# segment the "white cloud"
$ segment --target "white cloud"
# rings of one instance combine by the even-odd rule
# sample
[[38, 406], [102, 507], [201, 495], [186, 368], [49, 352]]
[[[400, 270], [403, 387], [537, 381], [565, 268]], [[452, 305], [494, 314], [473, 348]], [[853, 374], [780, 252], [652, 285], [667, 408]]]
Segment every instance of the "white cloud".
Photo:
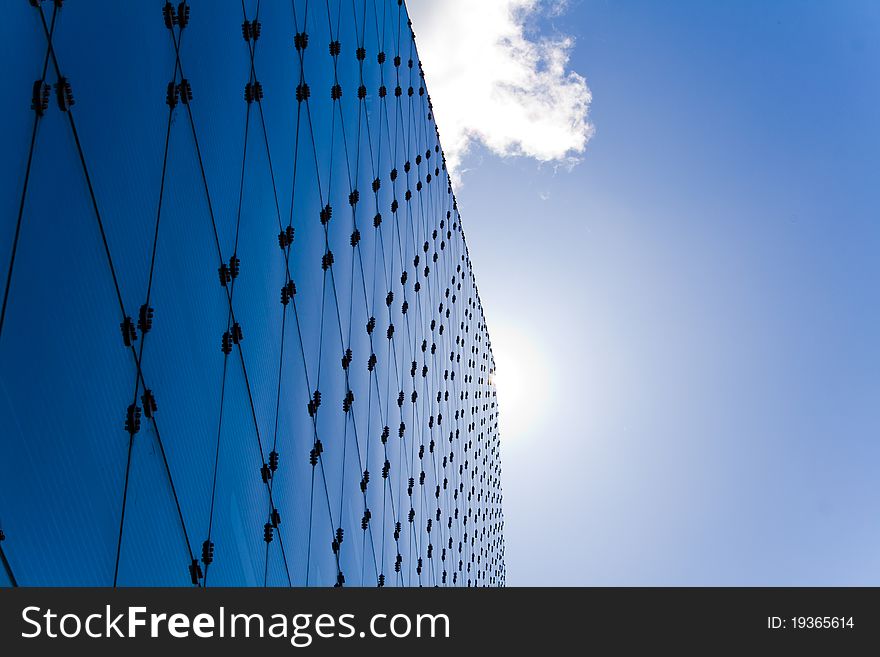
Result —
[[480, 142], [500, 156], [526, 155], [539, 161], [572, 164], [583, 151], [594, 130], [588, 119], [591, 94], [584, 77], [567, 69], [573, 39], [565, 36], [533, 36], [526, 28], [527, 21], [542, 11], [553, 17], [566, 9], [565, 0], [409, 0], [408, 7], [449, 166], [455, 177], [460, 177], [462, 159], [472, 142]]

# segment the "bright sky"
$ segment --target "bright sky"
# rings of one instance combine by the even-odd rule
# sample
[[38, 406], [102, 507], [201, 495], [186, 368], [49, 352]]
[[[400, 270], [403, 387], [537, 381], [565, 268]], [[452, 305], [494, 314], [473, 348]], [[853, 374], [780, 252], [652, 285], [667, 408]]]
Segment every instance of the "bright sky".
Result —
[[536, 0], [408, 1], [443, 139], [459, 169], [458, 198], [496, 355], [502, 425], [508, 584], [685, 585], [880, 584], [880, 488], [876, 485], [880, 459], [880, 216], [878, 208], [880, 69], [880, 6], [875, 2], [540, 2]]

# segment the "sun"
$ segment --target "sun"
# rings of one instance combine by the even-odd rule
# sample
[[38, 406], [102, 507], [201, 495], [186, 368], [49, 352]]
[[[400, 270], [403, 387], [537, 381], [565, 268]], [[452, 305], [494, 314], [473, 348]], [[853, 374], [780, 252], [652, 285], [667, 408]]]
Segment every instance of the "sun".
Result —
[[499, 422], [502, 433], [507, 439], [514, 439], [533, 430], [546, 415], [547, 403], [551, 393], [551, 384], [548, 362], [541, 343], [521, 327], [501, 322], [493, 324], [491, 331], [492, 347], [496, 368], [490, 375], [490, 380], [496, 385], [499, 407]]

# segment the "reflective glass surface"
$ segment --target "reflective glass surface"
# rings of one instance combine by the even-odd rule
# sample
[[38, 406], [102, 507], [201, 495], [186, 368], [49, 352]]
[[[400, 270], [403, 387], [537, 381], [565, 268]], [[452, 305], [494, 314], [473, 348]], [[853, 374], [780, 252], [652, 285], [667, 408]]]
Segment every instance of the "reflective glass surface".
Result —
[[3, 24], [6, 145], [0, 152], [0, 252], [5, 289], [0, 344], [0, 521], [5, 584], [34, 585], [466, 586], [504, 584], [499, 442], [491, 347], [406, 8], [394, 0], [317, 1], [67, 2], [8, 3]]

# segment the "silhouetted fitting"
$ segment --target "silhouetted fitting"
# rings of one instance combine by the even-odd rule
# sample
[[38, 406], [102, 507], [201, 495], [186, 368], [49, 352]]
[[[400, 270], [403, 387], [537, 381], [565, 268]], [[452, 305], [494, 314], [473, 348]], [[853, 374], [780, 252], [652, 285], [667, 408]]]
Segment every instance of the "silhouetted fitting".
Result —
[[166, 1], [165, 5], [163, 7], [163, 15], [164, 21], [166, 28], [171, 29], [177, 24], [177, 15], [174, 7], [170, 2]]
[[306, 100], [310, 97], [310, 88], [308, 84], [303, 82], [297, 85], [296, 92], [296, 100], [300, 103]]
[[55, 85], [56, 99], [58, 105], [61, 111], [66, 112], [75, 103], [70, 83], [66, 77], [60, 77], [58, 81]]
[[401, 421], [400, 423], [398, 432], [399, 438], [403, 438], [405, 434], [406, 428], [405, 422]]
[[403, 271], [400, 278], [401, 285], [405, 285], [407, 281], [408, 277], [407, 271]]
[[259, 21], [255, 20], [249, 22], [245, 20], [242, 24], [242, 34], [245, 41], [257, 41], [261, 33], [261, 24]]
[[[393, 534], [394, 540], [397, 541], [399, 540], [401, 531], [401, 524], [399, 521], [395, 523], [395, 528]], [[399, 559], [399, 554], [398, 557]]]
[[374, 227], [377, 228], [381, 225], [382, 220], [382, 216], [379, 212], [374, 216], [373, 223]]
[[395, 67], [399, 67], [401, 63], [401, 59], [399, 55], [397, 56], [395, 56], [393, 62]]
[[276, 528], [281, 524], [281, 519], [280, 514], [277, 508], [273, 508], [270, 517], [270, 521], [273, 527]]
[[375, 327], [376, 322], [375, 318], [371, 316], [368, 321], [366, 325], [366, 330], [368, 334], [372, 334], [373, 331]]
[[362, 84], [358, 87], [357, 97], [361, 100], [365, 99], [367, 92], [366, 86]]
[[221, 347], [222, 352], [227, 355], [231, 353], [232, 349], [232, 337], [229, 331], [225, 331], [222, 336]]
[[380, 51], [377, 55], [377, 61], [380, 65], [384, 63], [386, 59], [386, 55], [385, 52]]
[[294, 37], [294, 44], [297, 51], [305, 50], [308, 44], [308, 35], [305, 31], [300, 33], [296, 33]]
[[126, 347], [131, 347], [133, 342], [137, 339], [137, 333], [133, 322], [130, 316], [126, 316], [120, 326], [121, 332], [122, 330], [123, 341]]
[[340, 99], [342, 95], [342, 89], [340, 84], [336, 83], [331, 88], [331, 99], [335, 101]]
[[368, 363], [367, 365], [368, 371], [372, 372], [376, 365], [377, 361], [375, 353], [371, 353], [369, 360], [368, 358]]
[[385, 85], [381, 85], [378, 90], [378, 94], [380, 98], [384, 98], [387, 94], [387, 90]]
[[255, 101], [259, 101], [263, 100], [263, 85], [258, 81], [250, 82], [244, 85], [244, 98], [248, 105]]
[[231, 255], [229, 263], [229, 271], [232, 279], [236, 279], [240, 273], [241, 262], [237, 255]]
[[125, 422], [125, 428], [126, 432], [133, 436], [134, 434], [138, 433], [140, 429], [141, 413], [141, 408], [134, 404], [128, 405]]
[[294, 227], [289, 225], [287, 228], [279, 232], [278, 239], [279, 247], [283, 250], [292, 244], [294, 237], [295, 232]]
[[289, 302], [292, 297], [296, 294], [296, 287], [294, 281], [290, 281], [281, 287], [281, 303], [286, 306]]
[[32, 92], [32, 101], [31, 108], [38, 116], [42, 117], [48, 108], [51, 90], [49, 85], [42, 80], [36, 80], [33, 85]]
[[325, 271], [333, 265], [334, 261], [334, 257], [332, 252], [328, 249], [326, 253], [322, 257], [322, 269]]
[[389, 291], [386, 296], [386, 306], [390, 307], [393, 301], [394, 297], [393, 292]]
[[270, 470], [274, 473], [278, 468], [279, 460], [279, 456], [278, 452], [273, 450], [269, 455], [269, 466]]
[[188, 105], [193, 98], [192, 88], [189, 81], [184, 77], [178, 85], [178, 91], [181, 101], [184, 105]]
[[210, 565], [213, 561], [214, 555], [214, 543], [209, 540], [205, 540], [202, 545], [202, 561], [206, 566]]
[[329, 51], [330, 55], [335, 57], [339, 55], [341, 51], [341, 45], [338, 40], [330, 41], [329, 47]]
[[155, 397], [150, 389], [146, 389], [142, 395], [141, 398], [143, 405], [144, 414], [147, 418], [151, 419], [158, 408]]
[[354, 400], [354, 395], [352, 391], [348, 390], [343, 401], [343, 411], [347, 414], [350, 410]]
[[166, 103], [171, 109], [175, 109], [179, 99], [178, 88], [173, 81], [168, 83], [166, 91]]
[[403, 315], [407, 314], [408, 309], [409, 305], [407, 301], [405, 300], [404, 300], [401, 306], [401, 311]]
[[180, 29], [184, 29], [188, 24], [190, 16], [190, 8], [187, 2], [184, 1], [179, 3], [177, 13], [177, 23]]
[[381, 436], [381, 441], [383, 444], [387, 443], [388, 438], [390, 434], [390, 429], [388, 426], [384, 426]]
[[268, 544], [272, 542], [274, 535], [273, 527], [271, 523], [267, 522], [264, 526], [264, 541]]
[[402, 407], [404, 402], [405, 396], [404, 392], [400, 390], [397, 400], [397, 406]]
[[152, 327], [154, 313], [154, 309], [145, 304], [140, 307], [139, 312], [138, 327], [142, 333], [147, 333]]
[[362, 47], [358, 47], [356, 50], [356, 57], [358, 61], [363, 61], [365, 58], [366, 54], [366, 50]]
[[357, 204], [359, 200], [359, 192], [356, 188], [349, 195], [349, 203], [352, 207]]
[[191, 581], [194, 586], [196, 586], [199, 584], [199, 580], [203, 578], [203, 573], [200, 565], [197, 559], [193, 559], [189, 567], [189, 572], [191, 577]]
[[221, 286], [226, 287], [227, 283], [231, 281], [231, 274], [228, 265], [224, 263], [218, 269], [218, 273]]
[[402, 90], [401, 86], [397, 85], [395, 88], [395, 95], [396, 97], [400, 97], [402, 94]]
[[310, 456], [309, 460], [310, 464], [314, 467], [317, 464], [318, 460], [318, 454], [317, 452], [313, 447], [310, 451]]
[[411, 497], [412, 495], [413, 490], [414, 486], [414, 480], [411, 476], [408, 481], [408, 496]]
[[383, 465], [382, 473], [383, 479], [387, 479], [390, 472], [390, 462], [386, 459]]
[[267, 464], [263, 463], [260, 469], [261, 478], [263, 483], [267, 484], [272, 477], [272, 472]]
[[240, 323], [236, 322], [232, 325], [231, 332], [232, 339], [235, 344], [239, 344], [243, 339], [243, 335]]
[[321, 224], [324, 225], [328, 224], [332, 216], [332, 208], [329, 204], [322, 208], [319, 215]]
[[391, 340], [393, 336], [394, 332], [394, 326], [392, 322], [388, 327], [387, 332], [387, 339]]
[[345, 581], [344, 574], [340, 571], [337, 575], [337, 581], [335, 585], [335, 587], [343, 587]]

